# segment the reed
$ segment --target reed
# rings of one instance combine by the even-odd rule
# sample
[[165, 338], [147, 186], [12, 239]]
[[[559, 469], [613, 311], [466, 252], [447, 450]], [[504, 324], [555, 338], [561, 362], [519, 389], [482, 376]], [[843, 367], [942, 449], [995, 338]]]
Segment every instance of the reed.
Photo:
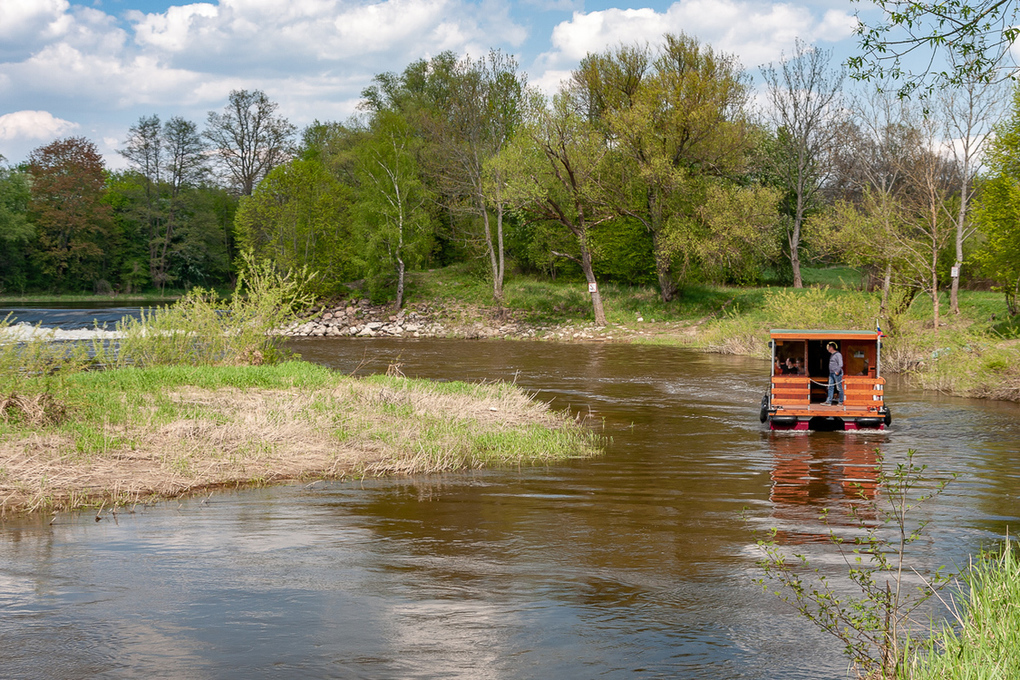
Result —
[[965, 578], [966, 589], [961, 589], [950, 602], [956, 625], [943, 628], [926, 641], [917, 646], [908, 677], [912, 680], [987, 680], [1014, 678], [1020, 668], [1020, 556], [1015, 545], [1007, 539], [1002, 550], [992, 555], [982, 555], [972, 562]]

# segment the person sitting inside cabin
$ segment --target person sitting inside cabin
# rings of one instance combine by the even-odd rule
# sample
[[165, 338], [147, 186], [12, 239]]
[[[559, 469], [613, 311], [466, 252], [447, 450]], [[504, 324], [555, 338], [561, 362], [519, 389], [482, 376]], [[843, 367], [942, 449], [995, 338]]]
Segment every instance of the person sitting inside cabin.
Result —
[[784, 374], [797, 375], [800, 373], [796, 366], [793, 358], [787, 358], [785, 364], [784, 370]]
[[804, 362], [802, 358], [798, 357], [795, 361], [795, 367], [797, 375], [804, 375], [805, 373]]
[[[832, 405], [842, 405], [845, 398], [843, 379], [843, 358], [835, 342], [829, 342], [826, 347], [830, 354], [829, 367], [829, 378], [827, 396], [826, 402]], [[834, 392], [837, 389], [839, 393], [839, 402], [834, 401]]]

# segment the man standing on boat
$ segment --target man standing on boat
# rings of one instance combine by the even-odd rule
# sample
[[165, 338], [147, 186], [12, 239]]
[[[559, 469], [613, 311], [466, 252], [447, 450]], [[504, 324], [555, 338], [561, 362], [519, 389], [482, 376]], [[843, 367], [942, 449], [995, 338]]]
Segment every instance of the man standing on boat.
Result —
[[830, 354], [829, 367], [829, 377], [827, 397], [826, 402], [832, 405], [838, 405], [834, 400], [834, 390], [838, 390], [839, 394], [839, 406], [843, 403], [845, 396], [843, 380], [843, 358], [837, 347], [836, 342], [829, 342], [826, 347]]

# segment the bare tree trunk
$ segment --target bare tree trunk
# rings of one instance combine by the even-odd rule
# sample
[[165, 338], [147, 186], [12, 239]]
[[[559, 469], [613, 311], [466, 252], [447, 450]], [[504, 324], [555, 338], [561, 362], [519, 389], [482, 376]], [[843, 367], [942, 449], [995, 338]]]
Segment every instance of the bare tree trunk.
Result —
[[606, 326], [606, 319], [601, 296], [593, 271], [592, 264], [592, 259], [589, 251], [586, 246], [582, 242], [581, 253], [581, 266], [590, 289], [596, 326], [601, 327]]
[[656, 271], [660, 292], [663, 302], [667, 303], [671, 301], [675, 298], [678, 288], [672, 277], [669, 256], [665, 251], [665, 246], [659, 244], [662, 238], [661, 231], [656, 230], [653, 234], [653, 243]]
[[505, 258], [504, 243], [503, 224], [504, 210], [501, 201], [497, 207], [497, 234], [498, 256], [498, 267], [495, 278], [495, 293], [498, 304], [502, 305], [503, 301], [503, 288], [505, 272]]
[[891, 290], [892, 267], [891, 263], [887, 263], [883, 280], [882, 297], [880, 309], [880, 313], [884, 315], [886, 311]]
[[967, 211], [969, 178], [965, 178], [961, 185], [960, 205], [957, 220], [957, 226], [955, 238], [955, 259], [954, 264], [956, 276], [952, 276], [950, 296], [950, 307], [952, 314], [960, 315], [958, 297], [960, 274], [962, 273], [963, 257], [964, 229]]
[[801, 212], [801, 199], [798, 195], [798, 215], [794, 220], [794, 225], [793, 232], [789, 240], [790, 246], [790, 259], [793, 272], [793, 284], [794, 288], [803, 288], [803, 283], [800, 265], [799, 246], [802, 219]]
[[399, 256], [397, 257], [398, 267], [398, 279], [396, 303], [398, 310], [402, 308], [405, 280], [405, 264], [403, 259]]

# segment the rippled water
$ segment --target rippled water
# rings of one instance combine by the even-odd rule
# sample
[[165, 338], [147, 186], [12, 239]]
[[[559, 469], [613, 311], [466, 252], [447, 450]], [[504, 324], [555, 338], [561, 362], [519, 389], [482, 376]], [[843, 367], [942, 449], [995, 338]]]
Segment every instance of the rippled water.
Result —
[[282, 486], [160, 504], [96, 523], [90, 514], [34, 518], [0, 528], [0, 675], [7, 677], [78, 677], [603, 678], [841, 678], [846, 672], [838, 645], [799, 620], [784, 604], [760, 591], [752, 528], [779, 527], [781, 541], [807, 551], [821, 564], [833, 563], [817, 515], [822, 506], [838, 511], [872, 481], [876, 449], [898, 461], [912, 448], [932, 467], [964, 475], [931, 510], [933, 539], [920, 545], [914, 557], [922, 566], [957, 561], [997, 539], [1020, 516], [1020, 410], [1016, 405], [938, 397], [892, 383], [887, 398], [895, 417], [888, 433], [768, 433], [757, 421], [757, 404], [769, 378], [765, 362], [656, 347], [508, 342], [307, 339], [291, 343], [306, 358], [348, 373], [380, 372], [395, 364], [407, 375], [454, 380], [512, 380], [557, 407], [588, 416], [609, 439], [606, 456], [553, 466], [346, 483]]
[[139, 307], [98, 307], [90, 303], [83, 303], [79, 306], [66, 305], [59, 308], [45, 308], [14, 305], [0, 306], [0, 319], [7, 318], [10, 324], [26, 324], [31, 326], [40, 325], [44, 328], [59, 328], [65, 330], [77, 330], [103, 328], [112, 330], [117, 321], [127, 316], [138, 318], [141, 312]]

